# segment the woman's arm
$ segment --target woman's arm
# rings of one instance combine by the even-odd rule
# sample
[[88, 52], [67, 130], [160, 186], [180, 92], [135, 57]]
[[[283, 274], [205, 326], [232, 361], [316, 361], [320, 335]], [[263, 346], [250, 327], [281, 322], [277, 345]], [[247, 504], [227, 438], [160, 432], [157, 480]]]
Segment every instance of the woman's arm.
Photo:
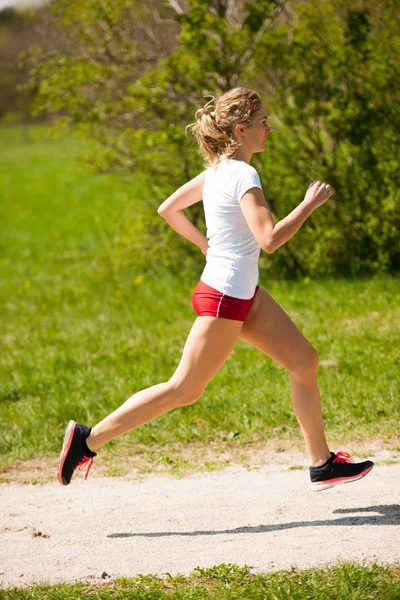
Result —
[[272, 214], [268, 207], [262, 190], [256, 187], [249, 190], [244, 194], [240, 202], [241, 208], [244, 216], [254, 236], [263, 250], [268, 253], [272, 253], [278, 248], [291, 239], [308, 217], [315, 209], [326, 201], [332, 193], [330, 186], [318, 181], [310, 184], [304, 199], [290, 214], [275, 224]]
[[182, 210], [202, 200], [205, 172], [202, 172], [193, 179], [183, 185], [161, 204], [157, 212], [180, 235], [200, 248], [205, 255], [208, 247], [208, 240], [190, 221]]
[[175, 231], [198, 247], [205, 253], [208, 247], [208, 239], [195, 227], [181, 210], [176, 211], [170, 211], [161, 213], [161, 215], [165, 220]]
[[163, 216], [166, 212], [173, 211], [182, 210], [202, 200], [205, 175], [205, 171], [204, 171], [180, 187], [159, 206], [158, 213]]
[[274, 227], [270, 244], [273, 251], [280, 247], [294, 235], [312, 212], [318, 207], [322, 205], [332, 195], [332, 191], [329, 185], [319, 181], [314, 181], [309, 186], [302, 202], [286, 217], [277, 223]]

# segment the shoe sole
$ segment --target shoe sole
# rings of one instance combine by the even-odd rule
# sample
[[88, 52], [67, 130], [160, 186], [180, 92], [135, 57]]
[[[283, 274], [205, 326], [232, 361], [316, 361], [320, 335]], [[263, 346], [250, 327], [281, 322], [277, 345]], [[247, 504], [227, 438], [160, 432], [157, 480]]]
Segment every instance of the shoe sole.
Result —
[[63, 442], [63, 446], [59, 457], [57, 469], [57, 477], [60, 484], [64, 486], [70, 484], [66, 480], [62, 478], [62, 470], [71, 445], [77, 423], [71, 419], [66, 428], [64, 435]]
[[344, 478], [340, 478], [325, 482], [319, 482], [311, 483], [311, 489], [314, 491], [321, 491], [341, 484], [350, 483], [358, 480], [362, 478], [369, 473], [372, 469], [374, 465], [372, 465], [356, 476], [352, 477]]

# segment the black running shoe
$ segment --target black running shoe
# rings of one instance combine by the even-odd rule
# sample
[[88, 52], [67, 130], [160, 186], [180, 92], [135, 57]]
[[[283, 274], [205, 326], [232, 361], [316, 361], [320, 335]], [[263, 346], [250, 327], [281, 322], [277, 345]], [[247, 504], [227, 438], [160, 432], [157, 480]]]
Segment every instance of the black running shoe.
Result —
[[97, 454], [89, 450], [86, 443], [86, 439], [90, 434], [91, 428], [77, 423], [71, 419], [66, 428], [63, 441], [63, 446], [59, 458], [57, 472], [58, 479], [61, 485], [68, 485], [76, 468], [80, 470], [87, 468], [85, 479], [87, 479], [90, 469], [93, 463], [93, 459]]
[[327, 462], [321, 467], [310, 467], [311, 488], [315, 491], [323, 490], [334, 486], [340, 484], [352, 482], [362, 478], [371, 471], [374, 465], [372, 461], [366, 461], [358, 463], [354, 463], [354, 459], [347, 453], [338, 452], [337, 454], [331, 451], [331, 456]]

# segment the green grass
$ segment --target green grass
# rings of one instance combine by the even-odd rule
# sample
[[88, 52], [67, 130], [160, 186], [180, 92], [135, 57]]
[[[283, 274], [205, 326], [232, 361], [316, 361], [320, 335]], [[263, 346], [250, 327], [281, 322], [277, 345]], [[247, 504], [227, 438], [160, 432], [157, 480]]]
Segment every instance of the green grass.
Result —
[[[119, 225], [139, 194], [146, 194], [146, 183], [139, 178], [128, 183], [115, 175], [88, 174], [73, 160], [81, 146], [72, 136], [55, 141], [40, 138], [41, 128], [0, 128], [0, 145], [7, 150], [0, 163], [0, 218], [2, 225], [0, 266], [2, 275], [0, 294], [2, 348], [0, 358], [0, 467], [6, 468], [14, 459], [57, 455], [64, 426], [70, 418], [93, 425], [138, 390], [169, 379], [178, 365], [187, 335], [196, 316], [191, 305], [191, 292], [197, 282], [197, 274], [186, 274], [186, 280], [166, 272], [163, 278], [150, 278], [134, 269], [119, 267], [117, 238]], [[319, 381], [328, 436], [349, 441], [377, 436], [395, 440], [399, 433], [400, 414], [398, 365], [400, 341], [399, 277], [383, 276], [370, 279], [287, 282], [261, 281], [320, 353]], [[212, 440], [239, 445], [269, 437], [300, 438], [289, 395], [289, 373], [240, 340], [231, 356], [195, 405], [176, 410], [110, 443], [110, 449], [129, 447], [139, 443], [167, 447], [174, 442], [208, 442]]]
[[234, 564], [223, 564], [207, 569], [196, 568], [187, 578], [181, 575], [160, 577], [151, 575], [143, 575], [130, 579], [122, 579], [99, 586], [86, 584], [29, 587], [0, 590], [0, 600], [34, 600], [38, 599], [55, 600], [80, 600], [84, 598], [96, 598], [100, 600], [163, 600], [200, 600], [204, 599], [225, 600], [319, 600], [323, 598], [327, 600], [398, 600], [400, 593], [399, 566], [386, 567], [375, 564], [368, 566], [361, 566], [350, 563], [344, 563], [333, 568], [299, 571], [295, 569], [267, 574], [253, 574], [248, 566], [240, 567]]

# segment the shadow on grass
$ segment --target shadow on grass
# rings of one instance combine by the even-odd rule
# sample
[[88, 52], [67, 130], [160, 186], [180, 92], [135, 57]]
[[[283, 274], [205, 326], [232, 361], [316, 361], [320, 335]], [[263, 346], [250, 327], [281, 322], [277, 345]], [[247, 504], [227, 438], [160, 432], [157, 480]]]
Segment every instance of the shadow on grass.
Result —
[[289, 529], [303, 527], [334, 526], [352, 526], [375, 525], [396, 525], [400, 526], [400, 505], [379, 505], [361, 508], [341, 509], [334, 510], [332, 514], [343, 514], [363, 512], [372, 512], [380, 514], [372, 516], [353, 516], [345, 517], [333, 520], [321, 520], [280, 523], [272, 525], [244, 526], [232, 529], [213, 531], [202, 530], [185, 532], [153, 532], [131, 533], [116, 533], [106, 536], [110, 538], [147, 537], [186, 536], [196, 536], [230, 534], [261, 533], [269, 533]]

